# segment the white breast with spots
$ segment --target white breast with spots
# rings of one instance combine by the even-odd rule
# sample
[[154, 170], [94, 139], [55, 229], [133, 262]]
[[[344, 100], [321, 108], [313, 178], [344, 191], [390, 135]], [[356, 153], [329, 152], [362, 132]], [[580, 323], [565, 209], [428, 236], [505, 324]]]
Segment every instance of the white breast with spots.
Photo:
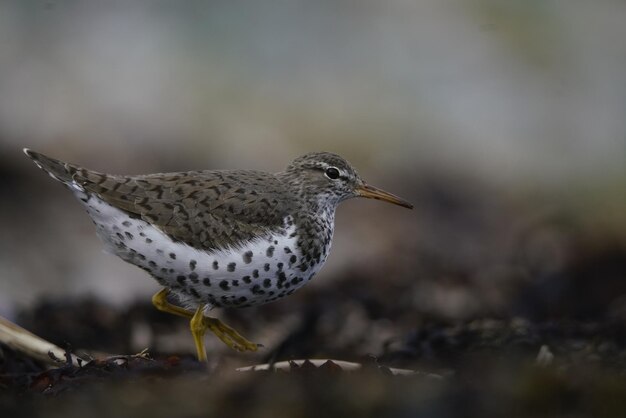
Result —
[[313, 277], [324, 264], [329, 248], [316, 264], [305, 264], [298, 246], [295, 224], [286, 218], [284, 234], [251, 241], [238, 247], [208, 252], [193, 248], [183, 243], [173, 241], [162, 232], [143, 220], [134, 218], [94, 196], [90, 196], [84, 203], [96, 226], [97, 233], [109, 251], [126, 261], [148, 271], [163, 286], [171, 289], [184, 305], [190, 308], [207, 305], [209, 309], [214, 307], [249, 306], [270, 302], [292, 293]]

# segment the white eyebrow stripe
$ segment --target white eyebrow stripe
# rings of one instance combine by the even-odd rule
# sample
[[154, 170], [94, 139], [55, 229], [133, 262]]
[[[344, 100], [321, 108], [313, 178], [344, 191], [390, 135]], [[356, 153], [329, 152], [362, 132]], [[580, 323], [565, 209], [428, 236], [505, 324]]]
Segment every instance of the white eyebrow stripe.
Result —
[[324, 171], [324, 175], [329, 178], [325, 172], [328, 168], [336, 168], [339, 172], [339, 178], [343, 180], [350, 181], [354, 175], [350, 172], [334, 165], [332, 165], [324, 161], [314, 161], [316, 162], [311, 162], [304, 166], [305, 168], [313, 170], [320, 170]]

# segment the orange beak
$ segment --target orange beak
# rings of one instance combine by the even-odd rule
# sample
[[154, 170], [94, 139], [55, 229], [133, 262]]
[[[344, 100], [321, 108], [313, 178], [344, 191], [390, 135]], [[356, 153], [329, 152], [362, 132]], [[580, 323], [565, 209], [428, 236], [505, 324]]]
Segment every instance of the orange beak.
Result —
[[401, 206], [406, 208], [413, 209], [413, 205], [397, 196], [378, 188], [369, 185], [365, 183], [361, 185], [356, 187], [356, 192], [358, 196], [368, 198], [380, 200], [384, 201]]

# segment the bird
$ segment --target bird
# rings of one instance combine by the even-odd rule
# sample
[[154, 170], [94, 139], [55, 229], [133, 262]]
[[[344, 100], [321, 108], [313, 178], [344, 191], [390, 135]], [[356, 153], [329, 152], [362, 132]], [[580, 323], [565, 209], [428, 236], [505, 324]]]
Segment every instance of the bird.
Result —
[[326, 152], [312, 152], [294, 159], [285, 170], [275, 173], [247, 170], [206, 170], [140, 175], [114, 175], [101, 173], [55, 159], [26, 148], [24, 152], [40, 168], [67, 187], [83, 205], [107, 251], [149, 273], [162, 288], [151, 299], [157, 310], [188, 318], [199, 361], [207, 362], [204, 336], [208, 329], [229, 347], [241, 352], [258, 350], [261, 345], [250, 341], [209, 313], [213, 308], [237, 308], [266, 304], [290, 295], [312, 279], [325, 263], [331, 249], [336, 208], [342, 201], [357, 197], [377, 199], [410, 209], [414, 206], [402, 198], [366, 183], [351, 164], [337, 154]]

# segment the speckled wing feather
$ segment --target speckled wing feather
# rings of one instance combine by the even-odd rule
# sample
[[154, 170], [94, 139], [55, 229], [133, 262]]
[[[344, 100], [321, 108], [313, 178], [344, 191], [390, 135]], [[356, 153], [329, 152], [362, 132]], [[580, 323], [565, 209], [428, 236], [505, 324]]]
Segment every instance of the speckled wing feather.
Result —
[[235, 247], [242, 243], [284, 229], [284, 218], [290, 213], [290, 204], [283, 183], [272, 174], [263, 172], [238, 170], [226, 171], [213, 170], [133, 176], [121, 176], [98, 173], [67, 163], [62, 162], [28, 150], [27, 154], [54, 177], [67, 184], [74, 182], [87, 192], [95, 194], [108, 203], [157, 227], [174, 240], [183, 242], [195, 248], [209, 250], [218, 248]]
[[204, 171], [136, 176], [111, 176], [80, 169], [73, 177], [76, 182], [108, 203], [137, 216], [157, 227], [176, 241], [181, 241], [195, 248], [208, 249], [236, 247], [241, 243], [282, 229], [287, 212], [285, 203], [277, 197], [285, 195], [282, 183], [268, 173], [248, 171]]

